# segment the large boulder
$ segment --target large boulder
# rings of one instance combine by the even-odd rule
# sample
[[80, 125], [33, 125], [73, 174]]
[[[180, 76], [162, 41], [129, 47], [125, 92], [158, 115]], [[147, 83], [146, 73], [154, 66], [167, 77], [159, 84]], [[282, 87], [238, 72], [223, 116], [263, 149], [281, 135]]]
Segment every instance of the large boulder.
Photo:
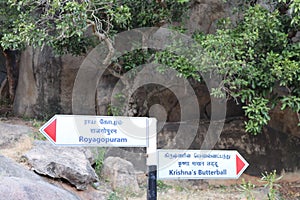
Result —
[[134, 192], [136, 193], [140, 191], [136, 177], [135, 171], [133, 166], [130, 162], [123, 159], [119, 157], [109, 157], [105, 159], [103, 166], [102, 172], [102, 176], [110, 181], [113, 190], [115, 190], [125, 192]]
[[65, 147], [61, 147], [55, 146], [46, 141], [35, 141], [33, 148], [28, 152], [24, 156], [32, 167], [34, 171], [40, 174], [48, 176], [54, 178], [60, 178], [66, 180], [73, 185], [79, 190], [85, 190], [89, 184], [98, 181], [98, 177], [91, 165], [92, 165], [91, 161], [93, 160], [91, 152], [85, 148]]
[[43, 49], [36, 49], [28, 46], [25, 51], [22, 52], [20, 59], [20, 64], [19, 77], [13, 109], [14, 113], [21, 116], [36, 117], [46, 117], [51, 116], [56, 113], [72, 113], [71, 101], [73, 87], [77, 72], [84, 58], [84, 56], [75, 57], [70, 55], [56, 56], [51, 48], [45, 46]]
[[0, 155], [0, 180], [2, 176], [3, 177], [13, 177], [24, 178], [29, 179], [35, 181], [40, 181], [42, 180], [41, 177], [34, 173], [26, 169], [22, 166], [11, 159], [8, 158], [2, 155]]
[[80, 200], [78, 197], [71, 193], [55, 186], [48, 183], [44, 181], [34, 181], [27, 179], [23, 178], [11, 177], [2, 177], [4, 178], [0, 178], [0, 187], [1, 199], [18, 200], [36, 200], [34, 199], [45, 200], [53, 199], [58, 200]]
[[39, 176], [31, 171], [28, 170], [21, 165], [10, 159], [0, 155], [0, 189], [1, 199], [18, 200], [35, 200], [33, 199], [46, 200], [52, 199], [61, 200], [79, 200], [79, 198], [73, 194], [67, 191], [53, 185], [45, 181]]
[[0, 149], [9, 148], [13, 146], [16, 142], [20, 141], [20, 139], [26, 135], [27, 135], [33, 131], [29, 128], [29, 127], [21, 125], [17, 125], [0, 122]]
[[296, 137], [300, 138], [300, 126], [298, 126], [299, 120], [297, 114], [289, 109], [283, 110], [280, 109], [281, 105], [279, 105], [276, 107], [270, 113], [271, 119], [269, 123], [269, 126], [273, 129], [279, 132], [285, 133], [286, 134], [290, 134]]

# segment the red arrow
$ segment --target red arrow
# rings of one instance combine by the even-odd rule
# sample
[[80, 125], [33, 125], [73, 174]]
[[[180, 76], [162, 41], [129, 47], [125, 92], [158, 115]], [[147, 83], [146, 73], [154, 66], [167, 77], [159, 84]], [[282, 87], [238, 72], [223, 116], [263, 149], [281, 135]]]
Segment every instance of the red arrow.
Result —
[[236, 174], [238, 175], [240, 171], [244, 168], [245, 164], [240, 158], [237, 154], [236, 156]]
[[44, 128], [44, 132], [55, 142], [56, 142], [56, 119], [54, 120]]

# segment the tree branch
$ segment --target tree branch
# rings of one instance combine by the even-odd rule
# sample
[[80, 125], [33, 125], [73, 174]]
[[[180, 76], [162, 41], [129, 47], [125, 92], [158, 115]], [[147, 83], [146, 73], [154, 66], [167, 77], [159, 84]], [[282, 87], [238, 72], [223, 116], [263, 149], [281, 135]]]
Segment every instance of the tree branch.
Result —
[[105, 42], [107, 46], [109, 51], [106, 57], [103, 61], [104, 66], [105, 65], [108, 65], [110, 63], [111, 59], [113, 56], [115, 50], [112, 44], [112, 42], [104, 33], [100, 33], [97, 29], [96, 23], [90, 20], [87, 20], [87, 22], [91, 27], [92, 25], [93, 34], [97, 37], [99, 41], [103, 41]]

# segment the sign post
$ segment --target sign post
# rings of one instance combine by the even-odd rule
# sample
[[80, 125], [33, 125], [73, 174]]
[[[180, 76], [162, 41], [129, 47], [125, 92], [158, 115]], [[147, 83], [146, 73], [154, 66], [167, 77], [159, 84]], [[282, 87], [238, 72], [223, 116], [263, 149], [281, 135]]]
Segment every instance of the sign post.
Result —
[[157, 164], [156, 127], [157, 121], [155, 118], [139, 117], [127, 117], [105, 116], [68, 115], [55, 115], [40, 128], [40, 132], [52, 143], [55, 145], [66, 146], [90, 146], [113, 147], [147, 147], [148, 186], [147, 195], [148, 200], [157, 200]]
[[149, 129], [149, 124], [152, 118], [142, 117], [126, 117], [104, 116], [95, 116], [73, 115], [56, 115], [40, 128], [40, 132], [51, 142], [56, 145], [65, 146], [90, 146], [113, 147], [148, 147]]
[[147, 196], [147, 200], [156, 200], [157, 198], [157, 166], [155, 165], [150, 165], [152, 166], [148, 166], [148, 183]]
[[235, 150], [158, 150], [158, 179], [237, 179], [244, 171], [249, 165], [245, 159]]
[[146, 162], [148, 169], [148, 181], [147, 196], [147, 200], [156, 200], [157, 198], [157, 130], [156, 126], [157, 124], [157, 120], [153, 118], [152, 117], [150, 123], [149, 128], [149, 137], [148, 139], [149, 145], [147, 148], [147, 158]]
[[51, 142], [55, 145], [68, 146], [91, 146], [114, 147], [147, 147], [147, 161], [148, 179], [147, 200], [157, 200], [157, 179], [237, 179], [245, 170], [249, 165], [245, 159], [235, 150], [171, 150], [163, 149], [157, 150], [157, 130], [156, 126], [157, 122], [156, 118], [138, 117], [95, 116], [73, 115], [56, 115], [40, 128], [40, 132]]

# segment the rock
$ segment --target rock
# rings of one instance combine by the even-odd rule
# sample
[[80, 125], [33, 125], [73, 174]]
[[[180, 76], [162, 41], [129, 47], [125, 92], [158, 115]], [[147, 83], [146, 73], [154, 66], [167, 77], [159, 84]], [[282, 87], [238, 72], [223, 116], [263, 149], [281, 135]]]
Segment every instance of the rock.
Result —
[[123, 159], [119, 157], [109, 157], [105, 159], [103, 166], [102, 172], [101, 172], [103, 177], [109, 180], [110, 180], [113, 191], [114, 190], [125, 192], [133, 192], [137, 193], [140, 191], [136, 177], [133, 165], [130, 162]]
[[44, 200], [54, 199], [63, 200], [77, 200], [80, 199], [73, 194], [60, 188], [53, 185], [45, 181], [39, 176], [31, 171], [28, 170], [21, 165], [10, 159], [0, 155], [0, 189], [1, 199], [18, 200], [31, 200], [35, 199]]
[[24, 167], [12, 160], [4, 156], [0, 155], [0, 180], [2, 176], [3, 177], [13, 177], [24, 178], [36, 181], [41, 180], [42, 180], [41, 177], [34, 173], [25, 169]]
[[34, 171], [40, 174], [52, 177], [53, 178], [61, 178], [66, 180], [73, 185], [79, 190], [85, 190], [89, 184], [97, 181], [98, 177], [91, 165], [90, 161], [88, 161], [93, 159], [86, 155], [92, 155], [90, 152], [86, 153], [90, 150], [84, 148], [66, 147], [61, 147], [55, 146], [45, 141], [35, 141], [34, 146], [29, 152], [24, 155], [28, 162], [32, 167]]
[[113, 192], [109, 184], [103, 181], [104, 182], [99, 183], [99, 187], [98, 185], [96, 190], [95, 187], [90, 186], [89, 185], [85, 191], [79, 191], [75, 189], [77, 188], [72, 187], [72, 186], [57, 182], [55, 182], [53, 183], [59, 187], [61, 187], [66, 190], [77, 195], [80, 199], [85, 200], [105, 200], [109, 199], [109, 195]]
[[21, 53], [20, 62], [19, 78], [13, 108], [13, 110], [16, 115], [32, 117], [44, 117], [51, 116], [56, 113], [72, 113], [72, 95], [73, 87], [77, 72], [83, 60], [84, 56], [79, 56], [75, 57], [70, 55], [56, 56], [51, 48], [45, 46], [42, 50], [37, 48], [28, 47]]
[[33, 181], [25, 178], [11, 177], [0, 177], [0, 189], [1, 199], [18, 200], [35, 200], [33, 199], [46, 200], [52, 199], [59, 200], [80, 200], [78, 197], [71, 193], [55, 186], [43, 181]]
[[216, 28], [215, 25], [217, 20], [225, 16], [224, 2], [220, 0], [193, 0], [192, 4], [187, 25], [188, 30], [192, 33], [196, 31], [199, 31], [205, 33], [210, 33], [215, 32]]
[[0, 149], [9, 148], [11, 147], [17, 142], [25, 135], [27, 135], [33, 131], [29, 128], [29, 127], [21, 125], [5, 124], [7, 123], [0, 122]]
[[285, 133], [285, 134], [294, 136], [300, 138], [300, 126], [298, 126], [299, 120], [297, 114], [289, 109], [281, 110], [281, 105], [279, 105], [274, 108], [274, 109], [270, 111], [270, 115], [271, 119], [268, 125], [273, 129], [279, 132]]
[[110, 147], [106, 149], [105, 157], [107, 158], [110, 157], [119, 157], [128, 161], [133, 164], [135, 170], [142, 171], [144, 171], [145, 172], [147, 168], [146, 163], [146, 153], [145, 148], [137, 147], [130, 147], [122, 148]]
[[297, 32], [293, 38], [292, 39], [293, 42], [295, 43], [300, 41], [300, 31], [297, 31]]

